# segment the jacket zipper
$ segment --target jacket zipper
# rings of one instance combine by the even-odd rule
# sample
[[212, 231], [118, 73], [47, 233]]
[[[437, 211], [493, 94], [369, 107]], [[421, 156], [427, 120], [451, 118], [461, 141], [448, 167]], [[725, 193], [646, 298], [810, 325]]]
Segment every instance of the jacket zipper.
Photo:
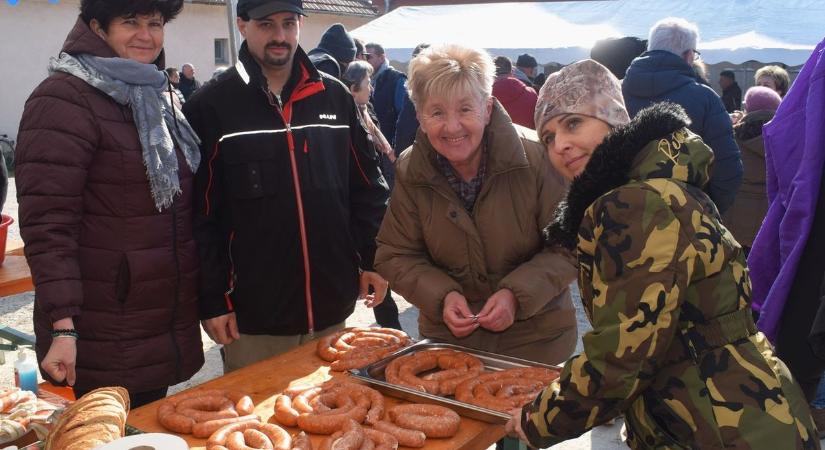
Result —
[[314, 334], [314, 320], [312, 304], [311, 286], [310, 265], [308, 250], [307, 236], [302, 198], [295, 151], [294, 139], [290, 124], [291, 114], [285, 114], [280, 105], [280, 100], [276, 101], [272, 93], [266, 88], [265, 92], [270, 103], [276, 110], [284, 122], [287, 134], [287, 140], [289, 152], [293, 183], [297, 207], [305, 276], [305, 298], [307, 313], [308, 333], [311, 338]]
[[227, 306], [227, 308], [231, 311], [235, 310], [231, 300], [231, 295], [234, 291], [236, 286], [237, 280], [237, 275], [235, 269], [233, 254], [232, 250], [234, 241], [235, 233], [233, 230], [230, 234], [228, 248], [228, 254], [230, 262], [230, 270], [228, 282], [228, 290], [224, 294], [225, 299]]

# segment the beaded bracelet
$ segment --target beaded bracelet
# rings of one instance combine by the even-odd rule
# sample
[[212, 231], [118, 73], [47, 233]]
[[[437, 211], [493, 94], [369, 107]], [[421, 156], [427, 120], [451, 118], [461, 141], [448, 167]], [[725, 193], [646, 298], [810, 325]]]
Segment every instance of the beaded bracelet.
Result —
[[70, 337], [76, 339], [80, 337], [75, 329], [56, 329], [51, 332], [53, 338], [62, 337]]

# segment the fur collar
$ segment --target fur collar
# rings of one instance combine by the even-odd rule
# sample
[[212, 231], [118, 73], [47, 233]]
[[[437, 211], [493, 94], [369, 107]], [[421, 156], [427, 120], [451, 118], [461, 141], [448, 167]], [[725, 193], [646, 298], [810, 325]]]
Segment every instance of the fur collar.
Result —
[[746, 140], [761, 136], [763, 125], [770, 121], [774, 117], [775, 111], [765, 110], [764, 110], [746, 114], [733, 128], [735, 137], [741, 140]]
[[571, 184], [566, 197], [557, 207], [553, 221], [544, 229], [544, 237], [547, 245], [553, 247], [561, 247], [571, 250], [576, 250], [579, 228], [585, 212], [590, 205], [604, 193], [628, 183], [630, 179], [628, 175], [636, 162], [636, 156], [649, 143], [689, 125], [690, 119], [682, 107], [672, 103], [663, 102], [655, 104], [642, 110], [630, 123], [616, 128], [609, 133], [605, 139], [594, 151], [584, 171]]

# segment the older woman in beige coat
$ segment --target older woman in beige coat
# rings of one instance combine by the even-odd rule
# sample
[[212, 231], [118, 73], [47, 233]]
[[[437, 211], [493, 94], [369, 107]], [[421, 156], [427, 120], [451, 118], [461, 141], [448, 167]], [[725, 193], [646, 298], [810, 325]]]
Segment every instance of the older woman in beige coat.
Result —
[[484, 52], [453, 45], [428, 49], [410, 63], [408, 87], [421, 125], [414, 145], [400, 156], [396, 164], [396, 186], [379, 234], [375, 266], [395, 290], [420, 309], [419, 330], [422, 337], [546, 363], [559, 363], [571, 355], [577, 339], [575, 314], [568, 287], [577, 274], [570, 255], [544, 250], [540, 231], [552, 218], [553, 211], [565, 192], [564, 179], [553, 170], [534, 131], [513, 125], [507, 113], [491, 95], [494, 70], [492, 59]]

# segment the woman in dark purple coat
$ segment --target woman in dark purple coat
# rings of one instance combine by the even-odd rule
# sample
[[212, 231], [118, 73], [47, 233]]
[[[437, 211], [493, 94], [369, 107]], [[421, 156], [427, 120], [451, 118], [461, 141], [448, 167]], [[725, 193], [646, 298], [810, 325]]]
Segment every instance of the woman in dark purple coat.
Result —
[[190, 378], [204, 363], [198, 319], [196, 286], [198, 271], [195, 245], [192, 236], [192, 175], [199, 163], [198, 139], [181, 113], [168, 102], [169, 82], [162, 71], [164, 26], [181, 11], [183, 0], [82, 0], [80, 17], [66, 39], [62, 52], [49, 63], [50, 76], [37, 87], [26, 104], [18, 136], [16, 177], [21, 231], [35, 287], [34, 327], [37, 339], [36, 351], [45, 379], [74, 386], [77, 396], [100, 386], [119, 385], [129, 389], [133, 407], [165, 396], [167, 387]]

